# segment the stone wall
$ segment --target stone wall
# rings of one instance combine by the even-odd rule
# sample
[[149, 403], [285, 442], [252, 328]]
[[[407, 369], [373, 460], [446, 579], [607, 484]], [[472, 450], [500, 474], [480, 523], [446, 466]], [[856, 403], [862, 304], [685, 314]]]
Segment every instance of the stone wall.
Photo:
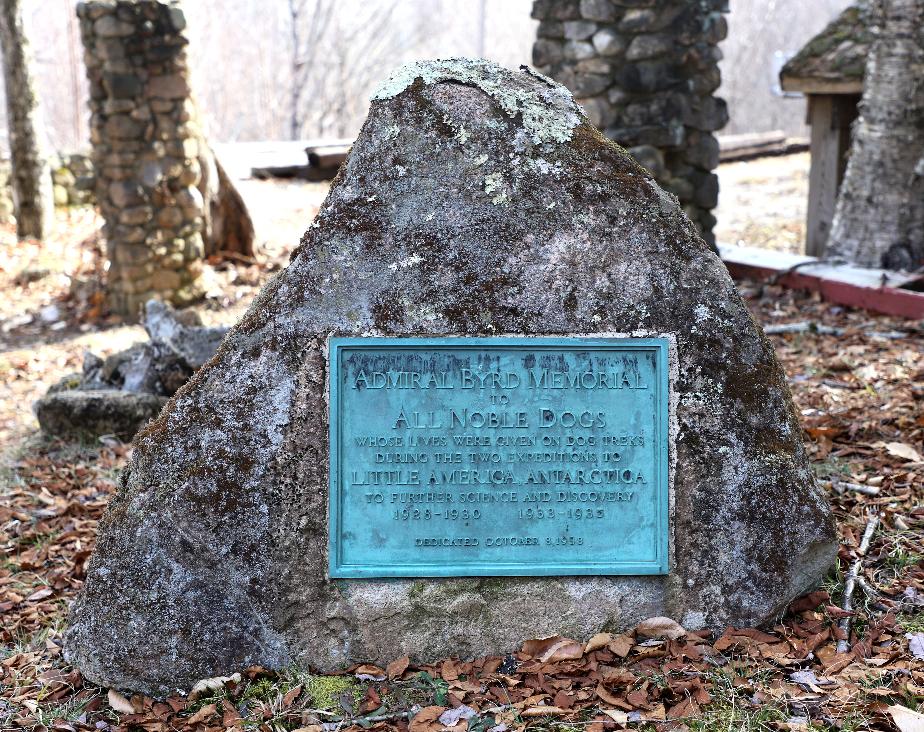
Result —
[[186, 19], [176, 0], [90, 0], [77, 4], [90, 89], [91, 139], [97, 176], [96, 194], [104, 220], [110, 266], [108, 284], [112, 309], [135, 316], [142, 304], [152, 297], [181, 305], [200, 297], [198, 282], [203, 254], [204, 202], [198, 186], [202, 173], [198, 159], [201, 136], [188, 84]]
[[51, 171], [54, 187], [54, 197], [56, 206], [66, 206], [83, 205], [95, 203], [94, 191], [96, 183], [95, 172], [92, 160], [89, 155], [78, 153], [59, 153], [51, 158]]
[[[61, 207], [94, 204], [95, 174], [91, 158], [87, 155], [79, 153], [57, 153], [50, 161], [53, 184], [55, 205]], [[9, 160], [0, 160], [0, 223], [8, 223], [13, 219], [15, 213], [13, 203], [11, 181], [11, 166]]]
[[612, 139], [625, 146], [634, 157], [655, 176], [661, 186], [677, 195], [684, 209], [710, 244], [714, 244], [712, 209], [718, 204], [718, 178], [712, 171], [718, 166], [719, 148], [714, 132], [724, 126], [728, 118], [725, 102], [713, 95], [720, 83], [718, 43], [727, 35], [727, 23], [722, 13], [728, 12], [728, 0], [534, 0], [532, 16], [540, 21], [532, 60], [537, 69], [569, 87], [592, 121]]

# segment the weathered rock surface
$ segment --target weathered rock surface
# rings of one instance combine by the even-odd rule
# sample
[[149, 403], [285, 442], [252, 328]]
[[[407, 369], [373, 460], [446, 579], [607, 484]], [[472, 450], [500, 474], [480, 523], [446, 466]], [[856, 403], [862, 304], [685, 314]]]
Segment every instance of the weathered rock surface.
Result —
[[163, 302], [156, 300], [150, 300], [145, 307], [144, 326], [152, 342], [163, 344], [192, 369], [198, 369], [215, 354], [228, 329], [224, 327], [204, 327], [198, 317], [192, 311], [178, 312]]
[[[591, 127], [564, 88], [524, 68], [513, 73], [486, 62], [455, 60], [404, 66], [383, 87], [329, 197], [286, 270], [267, 286], [211, 359], [136, 439], [133, 459], [110, 506], [67, 637], [66, 656], [97, 683], [161, 694], [250, 664], [278, 667], [293, 661], [333, 670], [359, 660], [383, 663], [407, 653], [418, 659], [505, 652], [526, 638], [558, 632], [578, 638], [664, 614], [691, 628], [760, 623], [772, 618], [791, 598], [817, 583], [835, 556], [835, 535], [829, 509], [814, 482], [785, 380], [770, 344], [749, 315], [723, 265], [701, 240], [678, 206], [628, 155]], [[326, 578], [328, 455], [325, 342], [329, 335], [556, 334], [608, 333], [673, 334], [676, 344], [673, 540], [670, 575], [659, 577], [573, 577], [330, 581]]]

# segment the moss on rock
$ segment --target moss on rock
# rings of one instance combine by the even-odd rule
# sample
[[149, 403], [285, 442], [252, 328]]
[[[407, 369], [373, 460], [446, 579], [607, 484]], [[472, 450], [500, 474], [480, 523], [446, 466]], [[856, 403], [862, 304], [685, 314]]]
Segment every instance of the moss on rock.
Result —
[[313, 707], [326, 711], [344, 711], [341, 703], [343, 696], [346, 695], [354, 706], [362, 700], [364, 692], [354, 678], [347, 676], [333, 675], [329, 676], [321, 675], [310, 675], [304, 679], [305, 689]]
[[870, 12], [868, 0], [861, 1], [845, 9], [819, 33], [811, 39], [781, 69], [781, 78], [797, 80], [813, 79], [827, 82], [850, 81], [862, 82], [872, 38]]

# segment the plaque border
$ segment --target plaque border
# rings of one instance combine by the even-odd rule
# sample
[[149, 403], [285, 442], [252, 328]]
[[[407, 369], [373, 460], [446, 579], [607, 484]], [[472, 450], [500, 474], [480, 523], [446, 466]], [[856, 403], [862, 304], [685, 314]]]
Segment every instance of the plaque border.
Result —
[[[669, 447], [671, 399], [670, 386], [670, 340], [665, 337], [595, 336], [565, 336], [405, 337], [328, 337], [329, 438], [328, 540], [327, 545], [329, 578], [337, 579], [476, 577], [621, 576], [670, 574], [670, 529], [671, 497], [670, 452]], [[485, 565], [430, 563], [393, 565], [344, 564], [338, 540], [336, 552], [332, 550], [333, 537], [340, 537], [342, 494], [340, 476], [340, 398], [339, 387], [340, 360], [343, 350], [358, 347], [369, 350], [402, 348], [452, 349], [483, 346], [487, 347], [569, 349], [580, 347], [599, 349], [653, 351], [656, 355], [655, 374], [660, 408], [656, 416], [655, 439], [659, 447], [655, 461], [657, 468], [657, 557], [648, 562], [570, 562], [534, 564], [501, 562]]]

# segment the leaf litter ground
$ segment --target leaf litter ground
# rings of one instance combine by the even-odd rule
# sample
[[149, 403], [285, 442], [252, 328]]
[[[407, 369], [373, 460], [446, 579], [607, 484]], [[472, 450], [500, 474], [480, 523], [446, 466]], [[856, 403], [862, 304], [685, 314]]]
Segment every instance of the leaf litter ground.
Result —
[[[647, 730], [924, 730], [924, 520], [924, 332], [918, 324], [830, 306], [809, 296], [756, 282], [741, 285], [756, 317], [770, 330], [791, 330], [772, 337], [789, 378], [818, 476], [836, 511], [842, 542], [838, 567], [817, 591], [795, 601], [775, 624], [764, 629], [730, 628], [718, 635], [686, 631], [667, 619], [651, 619], [626, 634], [601, 634], [584, 643], [568, 638], [527, 639], [507, 656], [416, 665], [404, 657], [383, 669], [365, 664], [328, 677], [301, 667], [275, 672], [255, 667], [226, 678], [204, 680], [188, 695], [158, 700], [93, 686], [63, 662], [60, 649], [68, 605], [82, 582], [98, 522], [131, 448], [108, 439], [96, 444], [65, 444], [36, 436], [26, 405], [49, 383], [79, 363], [79, 349], [54, 334], [94, 334], [104, 341], [140, 333], [104, 313], [91, 285], [98, 263], [92, 256], [81, 265], [86, 280], [26, 282], [16, 285], [26, 302], [31, 289], [42, 300], [18, 311], [40, 314], [28, 320], [10, 313], [3, 331], [3, 353], [26, 361], [6, 364], [1, 422], [8, 447], [0, 486], [0, 729], [75, 730], [301, 730], [305, 732], [503, 732], [526, 729], [589, 732], [628, 728]], [[206, 312], [240, 308], [286, 256], [283, 251], [254, 264], [218, 270]], [[850, 612], [843, 611], [845, 586], [858, 565]], [[61, 309], [54, 319], [39, 316], [51, 304]], [[876, 528], [864, 553], [860, 547], [869, 526]], [[0, 278], [20, 276], [9, 264]]]

